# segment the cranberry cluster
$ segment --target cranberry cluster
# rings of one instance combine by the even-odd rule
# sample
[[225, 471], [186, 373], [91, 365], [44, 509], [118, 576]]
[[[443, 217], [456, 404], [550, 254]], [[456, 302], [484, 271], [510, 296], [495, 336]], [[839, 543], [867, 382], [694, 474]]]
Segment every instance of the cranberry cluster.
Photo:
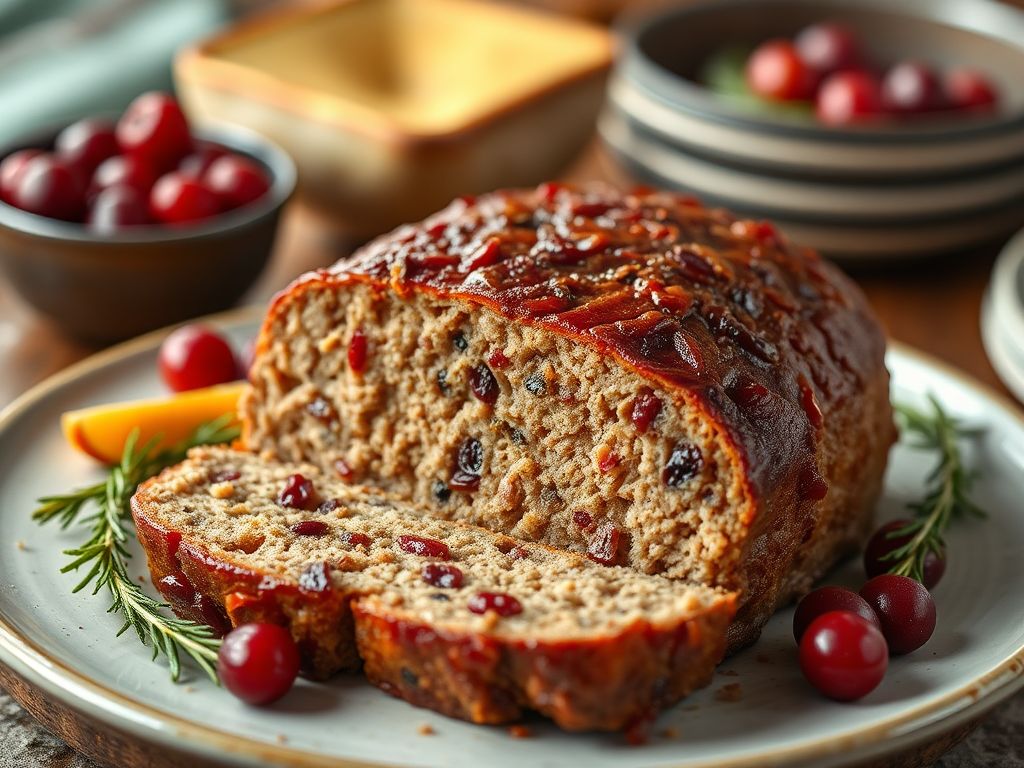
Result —
[[929, 591], [943, 575], [945, 560], [937, 557], [926, 559], [923, 584], [909, 577], [886, 573], [892, 561], [886, 556], [908, 542], [909, 535], [893, 535], [906, 528], [910, 521], [898, 520], [884, 526], [874, 534], [865, 552], [864, 563], [870, 579], [858, 593], [838, 586], [825, 586], [809, 594], [798, 604], [793, 621], [794, 634], [799, 647], [799, 663], [806, 678], [822, 693], [832, 698], [846, 701], [860, 698], [874, 689], [881, 681], [887, 668], [889, 655], [910, 653], [924, 645], [933, 633], [936, 621], [936, 608]]
[[171, 95], [152, 91], [136, 98], [117, 122], [90, 116], [70, 125], [58, 134], [52, 151], [25, 149], [10, 154], [0, 162], [0, 201], [38, 215], [73, 222], [84, 222], [88, 228], [104, 234], [118, 233], [125, 228], [153, 224], [185, 224], [206, 219], [253, 202], [267, 193], [271, 182], [265, 169], [257, 162], [212, 143], [194, 139], [182, 111]]
[[759, 45], [747, 60], [745, 72], [747, 85], [753, 93], [769, 99], [787, 101], [813, 101], [818, 119], [824, 124], [837, 126], [885, 117], [901, 117], [941, 111], [990, 112], [998, 105], [998, 92], [990, 79], [983, 74], [966, 68], [950, 69], [940, 76], [926, 64], [919, 61], [903, 61], [880, 73], [863, 58], [861, 42], [849, 28], [834, 22], [824, 22], [804, 28], [794, 39], [772, 39]]

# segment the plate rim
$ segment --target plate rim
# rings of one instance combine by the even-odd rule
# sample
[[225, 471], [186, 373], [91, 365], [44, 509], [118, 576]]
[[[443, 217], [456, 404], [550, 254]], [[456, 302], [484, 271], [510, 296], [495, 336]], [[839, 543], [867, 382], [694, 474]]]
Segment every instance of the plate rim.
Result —
[[[307, 768], [384, 768], [391, 763], [369, 762], [290, 748], [227, 733], [147, 705], [72, 669], [61, 659], [49, 656], [0, 616], [0, 664], [21, 678], [23, 682], [90, 720], [139, 739], [151, 746], [165, 746], [184, 754], [209, 759], [220, 765], [286, 765]], [[848, 735], [841, 743], [826, 737], [744, 757], [714, 759], [701, 763], [702, 768], [758, 768], [771, 761], [789, 765], [814, 760], [819, 764], [841, 764], [907, 749], [975, 720], [1024, 687], [1024, 643], [989, 672], [939, 698]], [[174, 327], [155, 331], [93, 355], [45, 379], [0, 411], [0, 434], [46, 397], [92, 372], [153, 349]], [[1005, 410], [1024, 431], [1024, 410], [1013, 400], [947, 363], [910, 346], [889, 339], [886, 355], [895, 354], [930, 368], [972, 390], [976, 395]], [[248, 307], [195, 320], [222, 328], [261, 320], [263, 308]]]

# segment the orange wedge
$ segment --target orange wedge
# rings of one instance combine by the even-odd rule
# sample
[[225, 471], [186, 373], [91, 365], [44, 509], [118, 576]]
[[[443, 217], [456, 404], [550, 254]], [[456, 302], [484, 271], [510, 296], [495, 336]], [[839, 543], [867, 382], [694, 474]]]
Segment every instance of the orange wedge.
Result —
[[120, 462], [125, 442], [133, 430], [139, 428], [140, 434], [137, 445], [141, 446], [159, 434], [162, 438], [159, 447], [169, 447], [190, 436], [198, 426], [229, 413], [237, 415], [238, 397], [249, 384], [241, 381], [174, 394], [166, 397], [102, 405], [66, 412], [61, 416], [61, 426], [66, 439], [76, 449], [106, 464], [116, 464]]

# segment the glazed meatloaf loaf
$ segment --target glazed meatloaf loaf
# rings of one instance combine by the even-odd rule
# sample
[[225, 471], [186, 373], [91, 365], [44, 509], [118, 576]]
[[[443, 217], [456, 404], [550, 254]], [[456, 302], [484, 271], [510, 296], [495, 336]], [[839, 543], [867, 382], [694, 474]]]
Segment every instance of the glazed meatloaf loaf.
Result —
[[370, 681], [412, 703], [476, 722], [497, 723], [519, 719], [523, 707], [537, 709], [568, 730], [625, 728], [709, 681], [725, 649], [726, 630], [734, 611], [734, 595], [616, 567], [603, 567], [579, 555], [519, 541], [470, 525], [431, 518], [424, 511], [364, 487], [352, 486], [311, 466], [269, 462], [225, 447], [194, 450], [186, 461], [142, 485], [131, 501], [138, 533], [148, 553], [153, 581], [179, 614], [219, 626], [257, 621], [286, 625], [296, 639], [307, 671], [317, 678], [363, 665]]
[[264, 456], [313, 462], [352, 482], [369, 484], [428, 506], [435, 515], [589, 555], [592, 560], [741, 592], [741, 606], [730, 635], [731, 650], [752, 642], [776, 607], [803, 593], [841, 557], [858, 547], [868, 529], [894, 432], [882, 332], [858, 287], [838, 269], [809, 251], [790, 246], [768, 224], [742, 220], [671, 193], [621, 193], [603, 186], [574, 189], [548, 183], [531, 191], [504, 191], [456, 202], [420, 224], [402, 227], [330, 268], [307, 274], [275, 298], [263, 325], [250, 378], [254, 387], [241, 401], [244, 443]]

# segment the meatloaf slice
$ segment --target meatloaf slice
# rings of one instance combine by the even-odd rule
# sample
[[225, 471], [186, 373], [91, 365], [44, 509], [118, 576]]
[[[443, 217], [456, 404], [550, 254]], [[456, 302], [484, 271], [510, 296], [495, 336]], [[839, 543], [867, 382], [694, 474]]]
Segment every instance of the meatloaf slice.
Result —
[[306, 275], [275, 299], [261, 329], [250, 391], [241, 403], [246, 445], [265, 456], [313, 462], [347, 480], [373, 485], [428, 506], [434, 514], [588, 555], [593, 560], [740, 591], [743, 600], [729, 639], [732, 650], [755, 640], [774, 608], [807, 591], [839, 558], [857, 549], [868, 529], [893, 437], [883, 333], [859, 289], [840, 270], [808, 251], [789, 246], [772, 228], [665, 193], [622, 194], [603, 186], [578, 190], [549, 184], [530, 191], [506, 191], [458, 201], [421, 224], [400, 228], [332, 267]]
[[131, 502], [138, 533], [147, 552], [153, 580], [178, 614], [206, 622], [219, 610], [234, 624], [257, 621], [286, 625], [298, 643], [307, 671], [318, 678], [358, 667], [361, 658], [370, 681], [411, 703], [482, 724], [518, 720], [523, 707], [535, 708], [568, 730], [622, 729], [708, 682], [725, 649], [726, 629], [735, 609], [735, 595], [616, 567], [604, 567], [578, 555], [519, 541], [472, 526], [430, 518], [425, 511], [364, 487], [350, 486], [312, 466], [270, 462], [222, 447], [192, 450], [188, 459], [141, 486]]

